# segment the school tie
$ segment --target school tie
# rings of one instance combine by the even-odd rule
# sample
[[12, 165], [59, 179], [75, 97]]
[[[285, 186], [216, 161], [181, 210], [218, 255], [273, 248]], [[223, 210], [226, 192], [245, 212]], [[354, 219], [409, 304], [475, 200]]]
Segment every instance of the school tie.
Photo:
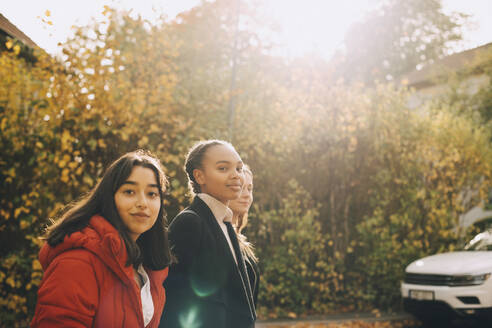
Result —
[[224, 221], [225, 225], [226, 225], [228, 234], [234, 249], [240, 274], [247, 292], [247, 299], [253, 320], [256, 320], [256, 314], [255, 307], [253, 301], [253, 297], [249, 279], [247, 273], [244, 259], [242, 255], [236, 233], [230, 221]]

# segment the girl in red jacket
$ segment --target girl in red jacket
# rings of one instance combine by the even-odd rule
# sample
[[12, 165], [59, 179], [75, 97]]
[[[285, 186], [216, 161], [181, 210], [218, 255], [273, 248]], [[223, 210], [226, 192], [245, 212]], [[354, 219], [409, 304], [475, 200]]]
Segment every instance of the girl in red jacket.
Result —
[[39, 256], [45, 274], [38, 291], [38, 299], [31, 327], [158, 327], [165, 300], [165, 292], [162, 285], [168, 273], [168, 267], [172, 260], [167, 237], [163, 196], [167, 183], [159, 161], [148, 152], [136, 151], [123, 155], [110, 166], [99, 183], [81, 200], [76, 203], [55, 223], [47, 229], [46, 244], [42, 247]]

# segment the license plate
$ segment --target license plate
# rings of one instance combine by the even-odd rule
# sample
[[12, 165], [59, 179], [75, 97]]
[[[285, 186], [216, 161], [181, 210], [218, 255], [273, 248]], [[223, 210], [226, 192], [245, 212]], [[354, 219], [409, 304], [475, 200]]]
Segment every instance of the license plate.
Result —
[[420, 300], [434, 300], [434, 293], [433, 291], [417, 290], [410, 290], [409, 292], [409, 296], [411, 299]]

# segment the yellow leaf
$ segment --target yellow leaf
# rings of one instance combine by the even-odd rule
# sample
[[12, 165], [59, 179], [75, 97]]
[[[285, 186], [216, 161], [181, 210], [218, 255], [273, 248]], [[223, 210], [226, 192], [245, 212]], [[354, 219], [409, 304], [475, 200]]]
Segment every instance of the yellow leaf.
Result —
[[27, 228], [28, 226], [29, 228], [29, 222], [28, 222], [25, 220], [21, 220], [20, 223], [20, 227], [22, 230]]
[[8, 277], [6, 280], [6, 283], [12, 287], [15, 287], [15, 282], [13, 278], [12, 277]]
[[7, 173], [11, 178], [15, 178], [16, 176], [16, 172], [14, 167], [11, 167], [7, 172]]
[[42, 268], [41, 264], [40, 264], [39, 260], [35, 259], [32, 263], [32, 269], [35, 270], [41, 270]]
[[51, 13], [50, 10], [46, 10], [45, 12], [45, 16], [49, 17], [50, 15], [51, 17]]
[[109, 6], [105, 5], [104, 4], [104, 9], [102, 13], [105, 17], [110, 11], [110, 10]]
[[156, 124], [151, 124], [149, 132], [155, 132], [159, 131], [159, 126]]
[[293, 312], [289, 312], [287, 315], [288, 317], [293, 319], [297, 318], [297, 315]]
[[68, 168], [64, 168], [62, 171], [61, 181], [62, 180], [64, 182], [68, 182], [69, 178], [69, 170]]
[[128, 134], [123, 131], [121, 131], [120, 134], [123, 141], [128, 141], [129, 139], [129, 138]]
[[101, 148], [106, 148], [106, 145], [104, 140], [102, 139], [98, 139], [98, 146]]
[[13, 48], [15, 54], [17, 55], [19, 54], [21, 49], [19, 45], [15, 45]]
[[71, 136], [68, 130], [65, 130], [62, 135], [62, 136], [61, 140], [63, 145], [66, 145], [69, 141], [71, 138]]
[[23, 207], [18, 207], [20, 208], [16, 208], [14, 211], [14, 218], [17, 218], [22, 212], [24, 210]]
[[7, 220], [10, 218], [10, 213], [2, 209], [0, 209], [0, 216], [1, 216]]
[[139, 141], [138, 143], [139, 147], [143, 147], [147, 145], [149, 140], [147, 136], [143, 136]]
[[88, 185], [91, 186], [93, 185], [93, 181], [92, 178], [87, 175], [86, 174], [83, 178], [83, 182]]
[[11, 49], [13, 47], [13, 43], [12, 40], [8, 40], [5, 44], [7, 48], [7, 49]]

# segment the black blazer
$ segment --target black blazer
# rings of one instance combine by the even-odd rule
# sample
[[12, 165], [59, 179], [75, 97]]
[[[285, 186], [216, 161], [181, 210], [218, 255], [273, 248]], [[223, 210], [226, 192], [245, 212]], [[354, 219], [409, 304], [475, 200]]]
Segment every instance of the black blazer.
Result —
[[164, 283], [166, 291], [166, 302], [160, 324], [161, 328], [176, 328], [185, 327], [208, 328], [253, 328], [256, 316], [251, 295], [247, 291], [246, 287], [241, 277], [227, 241], [211, 210], [199, 197], [195, 197], [191, 205], [176, 216], [169, 226], [169, 238], [173, 252], [179, 262], [171, 266], [168, 277]]

